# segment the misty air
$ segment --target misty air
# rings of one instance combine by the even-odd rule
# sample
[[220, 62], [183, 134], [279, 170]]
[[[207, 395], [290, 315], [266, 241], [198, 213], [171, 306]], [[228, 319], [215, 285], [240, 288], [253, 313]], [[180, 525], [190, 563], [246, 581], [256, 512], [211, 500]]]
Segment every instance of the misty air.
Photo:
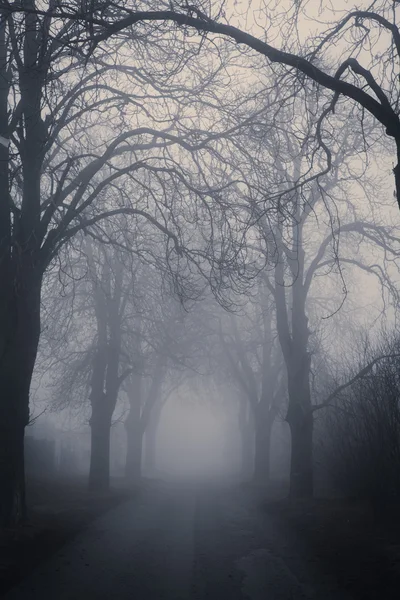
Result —
[[400, 4], [399, 0], [192, 0], [17, 0], [0, 0], [0, 598], [15, 600], [396, 600], [400, 595]]

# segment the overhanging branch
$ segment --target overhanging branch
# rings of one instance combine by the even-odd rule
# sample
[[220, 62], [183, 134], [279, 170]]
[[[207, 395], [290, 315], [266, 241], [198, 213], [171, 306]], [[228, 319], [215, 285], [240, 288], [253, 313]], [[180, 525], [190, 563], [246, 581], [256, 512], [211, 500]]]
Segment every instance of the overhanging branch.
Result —
[[347, 388], [354, 384], [357, 380], [361, 379], [367, 375], [373, 368], [377, 363], [383, 360], [392, 358], [396, 358], [400, 357], [400, 354], [396, 353], [397, 354], [391, 354], [383, 355], [374, 359], [347, 382], [339, 386], [327, 397], [325, 401], [319, 404], [313, 406], [311, 410], [313, 413], [318, 410], [328, 407], [331, 402], [342, 392]]

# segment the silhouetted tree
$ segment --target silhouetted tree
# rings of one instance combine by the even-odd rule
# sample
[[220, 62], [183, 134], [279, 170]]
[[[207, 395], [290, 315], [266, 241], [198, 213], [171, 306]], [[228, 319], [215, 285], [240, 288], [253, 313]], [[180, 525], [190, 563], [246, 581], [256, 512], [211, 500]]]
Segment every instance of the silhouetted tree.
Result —
[[[229, 331], [221, 330], [221, 339], [228, 364], [228, 371], [237, 383], [242, 399], [239, 415], [240, 419], [239, 425], [242, 435], [243, 453], [243, 462], [248, 463], [252, 439], [254, 442], [254, 463], [252, 469], [254, 480], [259, 483], [268, 484], [270, 477], [270, 460], [272, 427], [282, 404], [285, 392], [285, 380], [282, 370], [282, 357], [274, 336], [274, 309], [268, 299], [264, 283], [260, 281], [258, 287], [258, 293], [247, 306], [244, 316], [237, 318], [232, 317], [228, 323]], [[246, 409], [246, 403], [250, 406], [251, 415]]]

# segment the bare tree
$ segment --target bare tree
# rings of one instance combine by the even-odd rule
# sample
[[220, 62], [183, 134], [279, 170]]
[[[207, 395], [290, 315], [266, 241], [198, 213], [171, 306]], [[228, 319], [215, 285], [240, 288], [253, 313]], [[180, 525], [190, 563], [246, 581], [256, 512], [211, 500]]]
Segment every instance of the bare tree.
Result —
[[[345, 14], [334, 9], [329, 2], [326, 8], [332, 16], [332, 21], [326, 29], [293, 52], [293, 47], [300, 37], [296, 29], [300, 15], [310, 3], [292, 3], [285, 15], [285, 22], [271, 23], [271, 11], [265, 9], [264, 29], [280, 27], [285, 45], [280, 49], [230, 24], [222, 2], [198, 2], [189, 4], [171, 3], [168, 10], [163, 2], [148, 7], [147, 2], [137, 8], [122, 6], [116, 11], [113, 4], [106, 4], [85, 10], [73, 4], [55, 8], [51, 11], [64, 21], [72, 20], [81, 26], [79, 39], [84, 38], [91, 50], [104, 40], [121, 33], [124, 38], [134, 34], [145, 23], [169, 22], [177, 24], [184, 32], [192, 30], [201, 34], [203, 42], [211, 34], [214, 40], [219, 36], [234, 40], [238, 45], [246, 47], [267, 58], [271, 64], [278, 64], [293, 70], [315, 82], [318, 86], [334, 92], [333, 96], [321, 111], [316, 132], [316, 143], [326, 155], [327, 169], [331, 168], [331, 152], [323, 138], [321, 125], [328, 115], [333, 114], [340, 104], [341, 97], [351, 100], [359, 109], [358, 114], [362, 125], [366, 112], [382, 126], [387, 136], [393, 140], [396, 165], [394, 169], [396, 196], [400, 206], [400, 123], [397, 109], [399, 100], [397, 71], [400, 52], [400, 31], [398, 27], [399, 10], [398, 3], [390, 0], [375, 2], [364, 11], [356, 7]], [[329, 53], [332, 46], [341, 48], [332, 69], [325, 68], [324, 63], [333, 64]], [[22, 7], [5, 5], [5, 16], [15, 11], [24, 11]], [[386, 45], [383, 50], [378, 49], [377, 40], [383, 40]], [[159, 32], [156, 28], [148, 26], [149, 30]], [[369, 44], [367, 53], [361, 52]], [[181, 38], [175, 34], [178, 45]]]
[[[240, 420], [239, 426], [243, 437], [244, 462], [249, 462], [250, 446], [250, 438], [254, 438], [254, 464], [252, 469], [254, 480], [258, 483], [268, 484], [270, 479], [270, 460], [272, 427], [281, 407], [285, 393], [285, 379], [282, 369], [282, 358], [279, 347], [277, 347], [274, 322], [274, 310], [264, 284], [260, 281], [258, 287], [258, 293], [248, 305], [243, 317], [231, 317], [228, 323], [228, 328], [221, 329], [221, 340], [228, 365], [228, 370], [235, 380], [241, 392], [242, 400], [239, 414]], [[246, 408], [247, 404], [250, 408], [250, 415]]]
[[[73, 18], [61, 25], [51, 5], [43, 13], [31, 2], [24, 6], [24, 14], [12, 13], [1, 6], [0, 35], [2, 85], [0, 92], [0, 184], [2, 200], [0, 210], [0, 275], [3, 287], [0, 303], [0, 385], [2, 392], [0, 407], [0, 521], [3, 525], [20, 522], [25, 512], [23, 452], [24, 429], [29, 420], [29, 391], [40, 335], [40, 303], [43, 278], [47, 269], [57, 268], [58, 257], [64, 257], [63, 248], [82, 230], [96, 239], [108, 243], [125, 244], [123, 232], [149, 226], [165, 242], [170, 270], [175, 272], [178, 286], [194, 271], [205, 272], [211, 255], [202, 235], [194, 236], [195, 227], [212, 216], [206, 198], [224, 196], [211, 177], [204, 183], [205, 172], [212, 169], [212, 163], [200, 157], [210, 140], [220, 138], [221, 132], [210, 134], [198, 127], [193, 135], [185, 122], [176, 118], [189, 104], [190, 93], [184, 84], [165, 92], [169, 102], [158, 112], [142, 102], [142, 95], [154, 95], [153, 107], [161, 108], [162, 85], [134, 68], [127, 68], [119, 61], [110, 59], [117, 52], [99, 51], [95, 62], [88, 63], [82, 53], [82, 46], [74, 44], [77, 21]], [[220, 242], [218, 254], [222, 261], [235, 249], [217, 224], [213, 233]], [[164, 53], [164, 60], [176, 74], [185, 64], [172, 51]], [[197, 94], [213, 76], [207, 72], [205, 78], [197, 77]], [[200, 244], [190, 258], [186, 251], [191, 238]], [[181, 213], [185, 213], [190, 224], [184, 229]], [[102, 226], [106, 218], [110, 224], [107, 230]], [[172, 146], [180, 149], [174, 156]]]
[[[331, 173], [304, 181], [304, 173], [310, 172], [310, 165], [313, 161], [313, 152], [309, 153], [308, 137], [311, 133], [299, 134], [296, 130], [270, 134], [267, 144], [259, 133], [267, 152], [263, 155], [266, 164], [274, 160], [275, 170], [265, 172], [266, 179], [272, 178], [271, 187], [283, 186], [280, 200], [281, 208], [273, 215], [249, 199], [250, 206], [259, 216], [255, 223], [255, 231], [250, 239], [253, 248], [262, 252], [267, 264], [262, 276], [269, 293], [274, 300], [277, 333], [286, 366], [289, 404], [286, 417], [291, 433], [291, 493], [293, 497], [310, 496], [313, 492], [313, 405], [311, 382], [313, 348], [311, 343], [313, 331], [321, 320], [339, 311], [347, 296], [347, 284], [342, 265], [350, 265], [377, 277], [382, 288], [388, 290], [393, 299], [397, 301], [397, 290], [390, 276], [390, 264], [398, 255], [398, 238], [395, 228], [385, 227], [361, 214], [352, 201], [352, 190], [347, 182], [359, 185], [365, 199], [369, 201], [364, 177], [348, 177], [347, 169], [356, 151], [353, 142], [354, 131], [347, 127], [337, 132], [337, 153], [333, 155]], [[366, 251], [377, 248], [382, 250], [381, 260], [372, 264], [367, 257], [355, 256], [353, 249], [355, 243], [362, 244]], [[332, 289], [332, 295], [322, 292], [323, 300], [313, 297], [323, 274], [325, 290]], [[247, 144], [255, 143], [256, 131]], [[341, 297], [335, 291], [340, 281]], [[325, 220], [326, 225], [321, 226], [319, 219]], [[328, 283], [335, 280], [331, 289]]]
[[[224, 161], [224, 183], [215, 184], [214, 167], [221, 154], [214, 146], [204, 159], [201, 152], [210, 150], [209, 144], [225, 136], [225, 132], [207, 133], [204, 127], [190, 128], [180, 112], [167, 119], [169, 126], [160, 128], [160, 114], [144, 126], [137, 113], [134, 119], [123, 118], [125, 105], [139, 107], [139, 100], [104, 83], [101, 78], [109, 67], [120, 73], [122, 64], [108, 60], [121, 42], [140, 49], [144, 33], [153, 41], [158, 62], [161, 56], [164, 83], [198, 53], [185, 42], [187, 32], [201, 32], [203, 46], [209, 34], [226, 37], [284, 67], [280, 74], [284, 86], [287, 66], [334, 93], [319, 112], [312, 141], [314, 153], [325, 157], [325, 166], [312, 178], [316, 181], [334, 167], [329, 143], [332, 136], [330, 119], [343, 97], [354, 101], [363, 134], [370, 130], [366, 113], [378, 122], [394, 142], [397, 163], [394, 170], [397, 198], [400, 204], [400, 126], [397, 108], [397, 65], [400, 35], [397, 25], [398, 5], [384, 0], [367, 11], [353, 10], [304, 50], [294, 54], [288, 46], [280, 50], [226, 23], [219, 2], [204, 9], [201, 2], [193, 6], [172, 5], [167, 11], [163, 3], [139, 10], [107, 2], [83, 7], [81, 2], [39, 6], [33, 0], [19, 4], [0, 3], [0, 69], [2, 73], [0, 89], [0, 183], [0, 274], [4, 290], [0, 303], [0, 384], [3, 394], [0, 405], [0, 484], [1, 488], [0, 519], [3, 524], [20, 521], [24, 513], [23, 432], [29, 418], [29, 388], [40, 336], [40, 297], [44, 272], [63, 248], [82, 228], [103, 239], [102, 220], [112, 219], [112, 233], [120, 233], [120, 215], [125, 217], [125, 228], [140, 219], [153, 226], [167, 241], [167, 256], [176, 274], [184, 277], [194, 269], [203, 274], [211, 253], [215, 267], [207, 277], [218, 292], [233, 279], [235, 261], [245, 265], [245, 244], [231, 241], [248, 227], [242, 203], [230, 202], [230, 192], [246, 185], [240, 177], [237, 182]], [[385, 31], [389, 43], [381, 61], [385, 68], [377, 70], [374, 53], [367, 54], [367, 67], [360, 65], [358, 53], [365, 39]], [[344, 55], [330, 74], [323, 64], [330, 45], [341, 39], [350, 27], [356, 35], [350, 47], [344, 43]], [[210, 234], [196, 225], [215, 215], [206, 199], [211, 199], [229, 219], [214, 219], [210, 245]], [[308, 336], [304, 317], [295, 324], [303, 350]], [[106, 105], [118, 114], [99, 134]], [[174, 21], [179, 29], [166, 31], [145, 22]], [[202, 243], [194, 254], [186, 253], [188, 239]], [[182, 223], [177, 207], [185, 207], [186, 223]], [[149, 187], [153, 195], [150, 211], [146, 205]], [[283, 284], [278, 271], [275, 289]], [[178, 148], [175, 156], [169, 151], [171, 146]], [[312, 179], [302, 172], [303, 182]], [[359, 26], [368, 21], [370, 29]], [[305, 367], [310, 359], [304, 354]], [[108, 50], [102, 50], [109, 39]]]
[[95, 490], [103, 490], [108, 488], [110, 473], [110, 432], [113, 414], [117, 403], [120, 387], [132, 370], [131, 366], [124, 368], [121, 358], [123, 338], [122, 322], [130, 291], [124, 284], [123, 266], [117, 257], [105, 253], [104, 249], [100, 248], [100, 255], [103, 259], [97, 267], [91, 243], [87, 244], [89, 268], [96, 325], [95, 346], [92, 350], [92, 359], [90, 385], [91, 416], [90, 420], [91, 434], [91, 455], [89, 479], [89, 486]]
[[176, 377], [175, 372], [182, 373], [187, 367], [185, 354], [187, 350], [184, 321], [185, 314], [177, 299], [164, 297], [164, 303], [152, 305], [148, 296], [146, 303], [146, 311], [141, 310], [135, 319], [136, 328], [133, 332], [134, 339], [128, 343], [128, 352], [131, 352], [131, 361], [137, 365], [126, 386], [129, 403], [129, 412], [125, 422], [127, 439], [126, 476], [129, 482], [137, 482], [142, 472], [142, 458], [144, 435], [146, 443], [145, 461], [147, 471], [151, 472], [154, 468], [155, 445], [158, 425], [162, 408], [174, 387], [171, 383]]

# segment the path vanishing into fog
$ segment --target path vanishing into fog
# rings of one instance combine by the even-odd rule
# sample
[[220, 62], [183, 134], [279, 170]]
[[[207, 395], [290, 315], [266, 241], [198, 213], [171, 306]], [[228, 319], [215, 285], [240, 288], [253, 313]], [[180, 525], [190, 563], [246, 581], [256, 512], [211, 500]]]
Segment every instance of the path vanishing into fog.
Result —
[[28, 578], [4, 597], [8, 600], [90, 600], [94, 599], [137, 600], [292, 600], [312, 598], [324, 600], [349, 600], [349, 596], [341, 593], [327, 575], [322, 573], [317, 562], [309, 557], [300, 540], [293, 539], [261, 506], [249, 492], [239, 488], [212, 484], [175, 483], [146, 483], [135, 497], [107, 513], [40, 567]]

